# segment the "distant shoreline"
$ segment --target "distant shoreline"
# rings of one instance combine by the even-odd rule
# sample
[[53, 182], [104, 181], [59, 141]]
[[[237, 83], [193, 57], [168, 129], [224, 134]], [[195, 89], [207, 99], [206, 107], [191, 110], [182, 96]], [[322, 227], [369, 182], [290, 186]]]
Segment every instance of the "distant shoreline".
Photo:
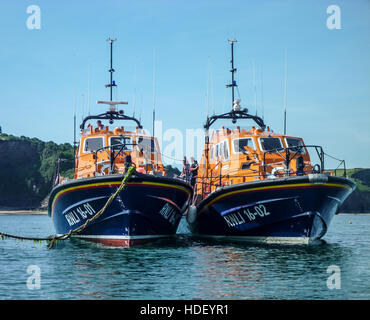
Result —
[[42, 210], [0, 210], [0, 215], [45, 215], [49, 212]]

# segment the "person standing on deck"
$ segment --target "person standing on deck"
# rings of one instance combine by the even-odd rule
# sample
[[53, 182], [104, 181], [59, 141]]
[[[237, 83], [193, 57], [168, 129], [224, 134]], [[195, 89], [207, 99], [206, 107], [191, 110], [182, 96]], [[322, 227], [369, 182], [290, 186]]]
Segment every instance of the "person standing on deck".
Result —
[[197, 160], [194, 159], [194, 157], [191, 157], [191, 163], [192, 163], [190, 167], [191, 180], [191, 184], [193, 187], [195, 186], [198, 173], [199, 166]]
[[190, 183], [190, 166], [188, 162], [187, 161], [186, 157], [184, 157], [183, 164], [183, 169], [180, 175], [180, 179], [181, 178], [187, 182]]

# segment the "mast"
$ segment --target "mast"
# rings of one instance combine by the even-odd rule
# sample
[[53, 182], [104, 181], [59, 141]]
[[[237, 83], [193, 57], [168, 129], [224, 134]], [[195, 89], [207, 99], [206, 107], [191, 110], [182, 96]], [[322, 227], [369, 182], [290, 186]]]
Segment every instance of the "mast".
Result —
[[110, 87], [110, 101], [112, 101], [112, 93], [113, 87], [117, 86], [116, 85], [114, 80], [113, 82], [113, 72], [115, 71], [113, 68], [113, 42], [117, 40], [115, 38], [114, 40], [109, 38], [107, 41], [110, 43], [110, 68], [109, 73], [110, 71], [110, 84], [105, 85], [106, 88]]
[[234, 74], [237, 70], [238, 69], [234, 68], [234, 54], [233, 47], [235, 42], [237, 42], [237, 40], [233, 39], [235, 40], [228, 40], [231, 46], [231, 68], [230, 72], [232, 73], [232, 80], [231, 84], [227, 85], [226, 84], [226, 88], [232, 87], [232, 107], [234, 103], [234, 87], [238, 86], [237, 85], [235, 80], [234, 79]]

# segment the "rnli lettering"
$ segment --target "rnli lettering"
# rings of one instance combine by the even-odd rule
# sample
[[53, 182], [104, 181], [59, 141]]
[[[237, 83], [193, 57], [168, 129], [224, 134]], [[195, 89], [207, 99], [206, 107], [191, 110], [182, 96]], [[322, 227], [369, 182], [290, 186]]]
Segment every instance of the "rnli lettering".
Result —
[[228, 226], [233, 227], [246, 223], [246, 220], [249, 220], [249, 222], [256, 220], [256, 217], [260, 217], [262, 218], [271, 214], [268, 212], [265, 206], [261, 204], [262, 205], [253, 206], [253, 209], [245, 209], [241, 211], [237, 211], [224, 216], [223, 217], [225, 220]]
[[180, 216], [178, 214], [177, 216], [177, 211], [168, 203], [167, 202], [161, 210], [160, 209], [160, 214], [173, 225], [175, 225], [177, 222]]
[[72, 226], [79, 223], [81, 219], [85, 219], [95, 214], [95, 211], [92, 206], [88, 203], [85, 203], [69, 211], [65, 214], [65, 217], [69, 225]]

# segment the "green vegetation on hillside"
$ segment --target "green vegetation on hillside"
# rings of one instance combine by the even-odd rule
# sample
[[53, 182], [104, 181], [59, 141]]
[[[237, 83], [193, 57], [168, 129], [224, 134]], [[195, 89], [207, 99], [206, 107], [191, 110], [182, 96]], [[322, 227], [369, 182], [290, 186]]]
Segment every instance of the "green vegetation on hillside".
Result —
[[56, 164], [59, 157], [67, 160], [60, 163], [61, 175], [71, 177], [73, 174], [73, 147], [67, 143], [59, 145], [53, 142], [44, 142], [36, 138], [18, 137], [1, 133], [0, 138], [0, 169], [0, 207], [33, 208], [39, 207], [41, 201], [47, 196], [51, 189], [53, 179], [55, 175]]
[[[339, 212], [348, 213], [370, 213], [370, 169], [355, 168], [353, 169], [347, 169], [346, 171], [347, 177], [354, 181], [358, 187], [353, 192], [342, 205], [339, 209]], [[335, 175], [340, 176], [344, 176], [344, 171], [345, 170], [341, 169], [336, 170]]]

